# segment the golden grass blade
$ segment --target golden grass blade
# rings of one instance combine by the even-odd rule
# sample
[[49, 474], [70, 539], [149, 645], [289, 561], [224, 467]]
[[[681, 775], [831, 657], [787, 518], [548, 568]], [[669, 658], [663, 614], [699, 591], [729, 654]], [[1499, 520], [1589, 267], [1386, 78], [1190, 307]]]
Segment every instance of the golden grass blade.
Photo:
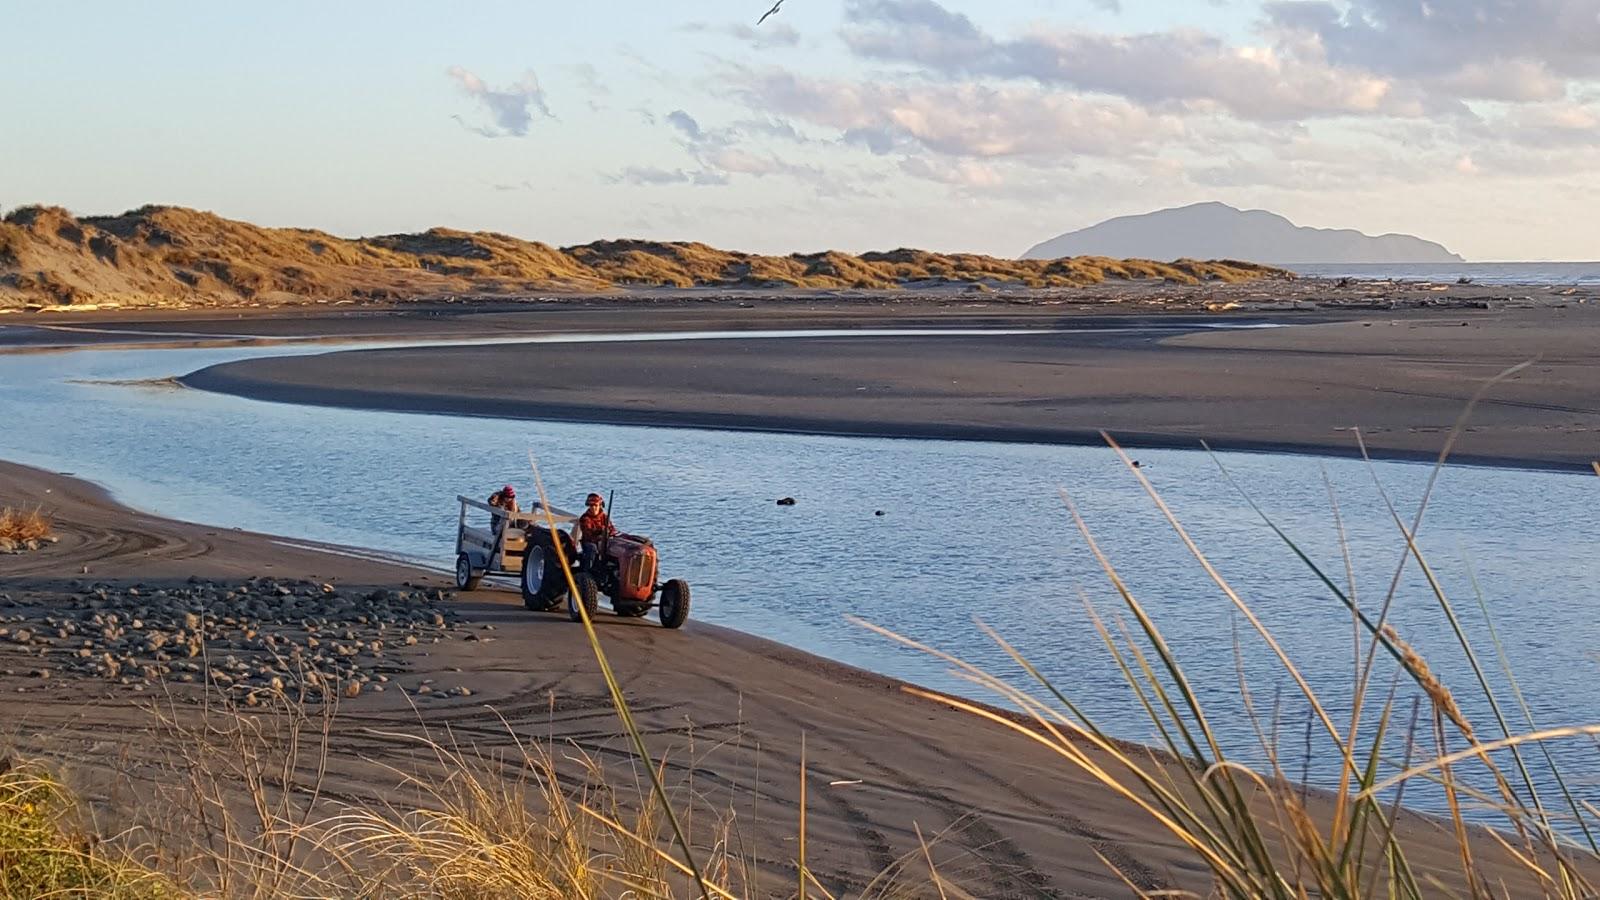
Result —
[[807, 784], [806, 735], [802, 730], [800, 743], [798, 817], [798, 865], [799, 879], [797, 893], [798, 900], [806, 900], [807, 848]]
[[[1467, 879], [1468, 887], [1474, 899], [1483, 896], [1479, 874], [1473, 862], [1471, 843], [1467, 835], [1467, 828], [1462, 814], [1451, 766], [1447, 763], [1441, 763], [1439, 769], [1450, 814], [1450, 821], [1454, 831], [1457, 852], [1461, 861], [1461, 870]], [[1436, 708], [1433, 718], [1437, 745], [1442, 752], [1446, 744], [1446, 739], [1441, 711]]]
[[[1061, 733], [1060, 726], [1105, 753], [1119, 766], [1125, 769], [1156, 797], [1158, 803], [1171, 808], [1184, 809], [1184, 802], [1159, 779], [1149, 773], [1123, 751], [1120, 745], [1101, 731], [1073, 721], [986, 672], [948, 653], [909, 638], [857, 617], [847, 616], [848, 621], [891, 640], [949, 663], [958, 670], [958, 674], [1012, 702], [1038, 723], [1059, 746], [1053, 745], [1059, 753], [1098, 779], [1111, 776], [1074, 746], [1070, 738]], [[981, 626], [1016, 658], [1021, 659], [1019, 654], [985, 626]], [[1185, 828], [1205, 829], [1204, 823], [1195, 818]], [[1226, 843], [1214, 834], [1206, 833], [1219, 847]], [[1174, 751], [1173, 758], [1182, 760], [1182, 754]], [[1179, 765], [1180, 770], [1189, 773], [1188, 766]], [[919, 696], [914, 689], [902, 689]], [[1118, 655], [1113, 645], [1113, 656]]]
[[811, 871], [807, 868], [801, 867], [801, 873], [803, 877], [803, 882], [807, 881], [821, 893], [826, 900], [838, 900], [835, 896], [824, 887]]
[[[1065, 489], [1057, 488], [1075, 524], [1096, 560], [1153, 645], [1195, 719], [1210, 751], [1210, 759], [1222, 759], [1224, 755], [1209, 725], [1197, 696], [1182, 671], [1159, 629], [1130, 591], [1102, 549]], [[1195, 759], [1208, 759], [1207, 755], [1196, 742], [1191, 741], [1191, 752]]]
[[[1454, 423], [1430, 472], [1409, 531], [1412, 536], [1420, 532], [1425, 512], [1428, 507], [1439, 476], [1477, 406], [1496, 385], [1526, 369], [1537, 361], [1536, 357], [1500, 372], [1480, 386], [1464, 407]], [[1379, 629], [1386, 623], [1409, 557], [1403, 553], [1391, 579], [1377, 618]], [[1362, 457], [1366, 462], [1376, 484], [1382, 490], [1360, 429], [1353, 431]], [[1365, 693], [1376, 660], [1369, 651], [1366, 669], [1358, 682], [1356, 692], [1358, 696]], [[1374, 636], [1374, 645], [1379, 640]]]
[[[1530, 706], [1512, 667], [1489, 610], [1486, 598], [1470, 560], [1464, 559], [1466, 572], [1492, 643], [1502, 672], [1522, 713], [1527, 729], [1534, 730], [1537, 725]], [[1565, 776], [1546, 745], [1541, 742], [1538, 746], [1545, 760], [1548, 770], [1556, 780], [1560, 791], [1593, 853], [1600, 854], [1600, 848], [1567, 783]], [[1530, 793], [1534, 806], [1548, 826], [1549, 822], [1543, 805], [1530, 784]]]
[[914, 822], [913, 825], [920, 848], [929, 870], [929, 876], [938, 892], [939, 900], [948, 900], [942, 879], [932, 858], [930, 849], [918, 824]]
[[1597, 476], [1600, 476], [1600, 461], [1595, 461], [1591, 464]]
[[[1415, 560], [1448, 622], [1504, 737], [1510, 738], [1512, 734], [1496, 696], [1441, 584], [1416, 541], [1415, 529], [1408, 529], [1400, 519], [1388, 493], [1377, 480], [1369, 458], [1368, 464], [1380, 495], [1396, 526], [1404, 536], [1409, 553]], [[1406, 666], [1436, 705], [1475, 747], [1481, 741], [1447, 688], [1428, 672], [1424, 662], [1419, 672], [1414, 664], [1408, 662]], [[1495, 781], [1508, 807], [1522, 808], [1504, 774], [1487, 753], [1482, 751], [1478, 756]], [[1522, 818], [1512, 818], [1511, 823], [1525, 840], [1537, 839], [1560, 859], [1559, 842], [1548, 827], [1534, 828], [1531, 837]], [[1509, 744], [1514, 762], [1524, 782], [1534, 808], [1543, 811], [1532, 777], [1516, 744]], [[1507, 370], [1502, 376], [1521, 370], [1525, 365]], [[1414, 653], [1407, 656], [1420, 659]]]
[[[1062, 756], [1092, 776], [1103, 785], [1136, 805], [1173, 835], [1205, 859], [1214, 873], [1239, 891], [1239, 896], [1252, 896], [1244, 886], [1248, 884], [1247, 873], [1239, 871], [1219, 856], [1213, 847], [1152, 806], [1117, 779], [1069, 744], [1058, 743], [1020, 723], [961, 699], [906, 685], [901, 688], [906, 693], [968, 713], [1018, 733]], [[1138, 768], [1128, 761], [1129, 768]]]
[[[1144, 489], [1193, 557], [1199, 562], [1206, 573], [1264, 640], [1305, 697], [1333, 744], [1344, 747], [1345, 741], [1315, 692], [1270, 631], [1213, 565], [1186, 530], [1140, 467], [1133, 465], [1133, 461], [1110, 434], [1102, 431], [1101, 435]], [[1355, 771], [1355, 763], [1349, 753], [1344, 753], [1346, 771]]]
[[[1328, 500], [1345, 570], [1347, 592], [1352, 606], [1359, 607], [1353, 558], [1336, 493], [1325, 464], [1319, 467]], [[1351, 778], [1355, 776], [1351, 766], [1341, 770], [1336, 793], [1336, 804], [1330, 828], [1336, 834], [1344, 823]], [[1360, 730], [1361, 716], [1364, 706], [1364, 697], [1358, 694], [1352, 698], [1350, 727], [1345, 743], [1349, 746], [1352, 759]], [[1363, 662], [1362, 635], [1359, 617], [1351, 615], [1353, 649], [1353, 678], [1358, 681]]]
[[[579, 610], [586, 636], [595, 655], [618, 715], [634, 746], [637, 754], [650, 778], [652, 786], [672, 829], [676, 840], [685, 854], [685, 863], [691, 871], [704, 900], [709, 900], [710, 886], [697, 864], [688, 838], [660, 779], [616, 677], [605, 654], [585, 603], [572, 604]], [[547, 525], [552, 535], [559, 534], [536, 461], [530, 447], [528, 455], [536, 487]], [[579, 593], [560, 539], [550, 541], [572, 596], [577, 597]]]
[[[999, 646], [1028, 674], [1078, 720], [1073, 722], [1041, 704], [1034, 716], [1042, 720], [1053, 719], [1092, 736], [1097, 746], [1114, 747], [1117, 742], [1101, 729], [1021, 653], [993, 628], [979, 620], [978, 628]], [[1185, 759], [1184, 754], [1149, 698], [1093, 603], [1080, 588], [1079, 594], [1086, 612], [1112, 659], [1136, 696], [1150, 721], [1157, 729], [1173, 759]], [[1168, 774], [1160, 783], [1147, 785], [1154, 799], [1171, 817], [1200, 832], [1202, 837], [1227, 850], [1227, 843], [1179, 799], [1179, 790], [1168, 768], [1152, 761], [1153, 770]], [[1190, 766], [1177, 766], [1196, 790], [1213, 822], [1220, 828], [1225, 828], [1225, 813], [1216, 806], [1212, 797], [1195, 781]], [[1137, 769], [1134, 774], [1142, 779], [1149, 774]], [[1142, 664], [1146, 675], [1152, 678], [1148, 664]], [[1137, 647], [1129, 641], [1129, 649], [1137, 655]], [[1003, 696], [1010, 696], [1007, 690], [995, 691]], [[1119, 628], [1126, 634], [1128, 629], [1119, 622]], [[995, 689], [985, 682], [984, 686]]]
[[[1175, 778], [1169, 778], [1171, 802], [1162, 793], [1154, 795], [1173, 818], [1182, 821], [1225, 852], [1234, 850], [1225, 838], [1231, 822], [1236, 820], [1235, 812], [1219, 801], [1195, 773], [1181, 750], [1172, 738], [1127, 661], [1126, 656], [1131, 656], [1146, 680], [1180, 730], [1185, 730], [1182, 721], [1167, 694], [1160, 686], [1153, 669], [1125, 626], [1119, 622], [1119, 628], [1123, 633], [1126, 650], [1119, 646], [1091, 603], [1085, 606], [1091, 620], [1125, 679], [1138, 697], [1147, 717], [1162, 735], [1173, 758], [1184, 762], [1176, 767], [1200, 799], [1215, 828], [1208, 825], [1183, 802]], [[1244, 865], [1241, 857], [1229, 855], [1234, 863]], [[1159, 771], [1171, 771], [1158, 766]]]
[[[617, 835], [636, 843], [643, 848], [657, 855], [660, 860], [683, 874], [694, 878], [698, 877], [692, 869], [662, 850], [658, 846], [637, 834], [618, 821], [585, 804], [580, 804], [576, 807], [583, 813], [600, 822]], [[722, 900], [741, 900], [728, 891], [709, 882], [701, 882], [704, 888]]]
[[1600, 725], [1587, 725], [1550, 728], [1490, 741], [1482, 741], [1469, 747], [1448, 753], [1422, 764], [1411, 767], [1360, 792], [1357, 798], [1368, 798], [1420, 775], [1463, 760], [1499, 750], [1532, 743], [1556, 740], [1578, 736], [1600, 736]]

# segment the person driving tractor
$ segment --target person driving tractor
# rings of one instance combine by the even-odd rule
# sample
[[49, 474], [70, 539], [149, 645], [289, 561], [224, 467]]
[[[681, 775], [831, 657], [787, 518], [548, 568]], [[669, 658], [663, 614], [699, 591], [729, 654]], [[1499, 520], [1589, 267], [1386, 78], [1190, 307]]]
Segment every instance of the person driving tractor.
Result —
[[591, 568], [601, 542], [615, 535], [617, 531], [605, 510], [603, 498], [597, 493], [589, 493], [586, 498], [586, 511], [581, 514], [571, 530], [572, 541], [580, 547], [580, 561], [583, 568], [587, 569]]

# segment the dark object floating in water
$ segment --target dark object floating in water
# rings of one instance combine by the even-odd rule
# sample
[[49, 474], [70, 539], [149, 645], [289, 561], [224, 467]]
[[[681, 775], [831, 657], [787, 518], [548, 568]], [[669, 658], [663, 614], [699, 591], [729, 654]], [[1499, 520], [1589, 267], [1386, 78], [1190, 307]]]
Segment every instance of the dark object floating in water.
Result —
[[1142, 468], [1142, 463], [1138, 460], [1132, 460], [1131, 463], [1132, 468]]
[[876, 510], [874, 513], [875, 516], [880, 517], [887, 515], [884, 510]]
[[1456, 284], [1461, 285], [1469, 285], [1473, 283], [1473, 279], [1469, 277], [1459, 277]]
[[792, 506], [796, 505], [796, 500], [792, 497], [785, 497], [777, 500], [775, 505], [784, 506]]

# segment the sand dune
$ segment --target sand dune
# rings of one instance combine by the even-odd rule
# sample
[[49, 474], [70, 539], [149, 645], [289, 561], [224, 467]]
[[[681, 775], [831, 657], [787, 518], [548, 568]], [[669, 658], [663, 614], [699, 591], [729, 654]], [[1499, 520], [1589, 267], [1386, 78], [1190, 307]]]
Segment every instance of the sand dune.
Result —
[[882, 289], [931, 284], [991, 284], [1043, 288], [1071, 288], [1110, 281], [1233, 282], [1284, 274], [1248, 263], [1181, 260], [1172, 263], [1094, 258], [1019, 261], [972, 254], [941, 254], [905, 249], [859, 256], [834, 251], [772, 256], [721, 250], [699, 243], [612, 240], [559, 249], [501, 234], [436, 228], [425, 232], [348, 240], [315, 230], [265, 228], [182, 207], [147, 206], [115, 216], [76, 217], [61, 208], [33, 206], [16, 209], [0, 221], [0, 309], [59, 306], [283, 305], [321, 301], [390, 301], [464, 294], [505, 295], [535, 291], [603, 291], [640, 286], [841, 289]]

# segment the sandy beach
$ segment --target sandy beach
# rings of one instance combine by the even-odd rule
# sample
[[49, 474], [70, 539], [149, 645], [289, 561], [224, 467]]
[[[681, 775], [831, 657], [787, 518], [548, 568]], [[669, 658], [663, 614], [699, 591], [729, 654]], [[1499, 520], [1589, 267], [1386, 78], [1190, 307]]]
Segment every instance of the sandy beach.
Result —
[[[340, 352], [307, 358], [251, 360], [214, 367], [184, 379], [191, 387], [294, 403], [541, 419], [859, 435], [1097, 444], [1104, 429], [1131, 446], [1199, 447], [1355, 455], [1357, 427], [1374, 456], [1432, 460], [1471, 398], [1497, 373], [1526, 362], [1528, 367], [1486, 392], [1454, 451], [1456, 461], [1583, 470], [1600, 454], [1599, 307], [1282, 314], [1249, 318], [1076, 315], [1038, 308], [853, 308], [822, 304], [810, 309], [747, 310], [732, 306], [689, 309], [557, 309], [432, 319], [415, 314], [299, 324], [302, 333], [350, 333], [357, 321], [377, 335], [414, 338], [528, 333], [890, 327], [1041, 329], [1026, 335], [762, 340], [449, 347]], [[1227, 324], [1281, 324], [1295, 327], [1217, 330]]]
[[[898, 857], [918, 849], [917, 832], [940, 835], [933, 850], [943, 876], [986, 897], [1126, 897], [1125, 878], [1145, 890], [1206, 889], [1205, 871], [1134, 809], [1027, 738], [903, 692], [901, 683], [730, 630], [695, 622], [679, 633], [607, 616], [599, 623], [602, 640], [655, 755], [664, 759], [673, 790], [733, 809], [754, 861], [778, 885], [792, 882], [802, 736], [807, 746], [811, 867], [833, 891], [857, 890]], [[625, 774], [630, 757], [587, 644], [564, 615], [527, 613], [512, 591], [485, 590], [449, 601], [473, 639], [420, 644], [398, 655], [392, 685], [412, 690], [430, 679], [439, 699], [392, 691], [343, 701], [331, 732], [326, 794], [346, 803], [383, 803], [396, 772], [428, 772], [435, 763], [406, 735], [441, 734], [490, 755], [539, 739], [587, 752]], [[69, 608], [91, 583], [176, 590], [193, 578], [230, 580], [261, 576], [329, 582], [343, 590], [442, 586], [437, 575], [292, 545], [272, 537], [185, 524], [128, 510], [81, 481], [0, 463], [0, 504], [42, 505], [53, 513], [61, 542], [32, 555], [0, 557], [0, 585], [9, 600], [7, 611]], [[168, 683], [154, 696], [101, 680], [59, 675], [44, 683], [26, 670], [40, 661], [0, 642], [0, 695], [6, 696], [4, 741], [18, 750], [52, 760], [114, 822], [117, 803], [165, 793], [174, 773], [162, 764], [171, 749], [155, 714], [191, 701], [195, 687]], [[1444, 824], [1408, 814], [1399, 821], [1420, 871], [1454, 880], [1455, 852]], [[455, 686], [470, 686], [471, 696], [444, 696]]]

